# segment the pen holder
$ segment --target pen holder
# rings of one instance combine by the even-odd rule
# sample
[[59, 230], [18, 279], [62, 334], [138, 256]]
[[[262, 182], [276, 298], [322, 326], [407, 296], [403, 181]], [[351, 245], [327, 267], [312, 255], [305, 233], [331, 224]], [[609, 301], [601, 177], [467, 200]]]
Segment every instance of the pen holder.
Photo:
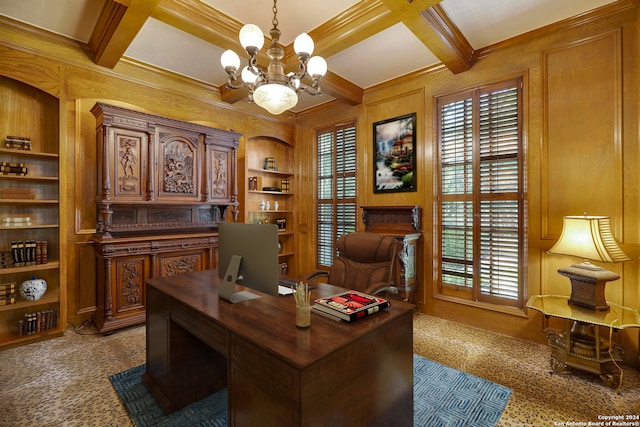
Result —
[[296, 284], [294, 290], [294, 297], [296, 305], [296, 326], [300, 328], [308, 328], [310, 325], [310, 296], [309, 287], [307, 283], [301, 282]]
[[310, 312], [311, 308], [310, 306], [300, 307], [296, 306], [296, 326], [299, 328], [306, 328], [310, 327]]

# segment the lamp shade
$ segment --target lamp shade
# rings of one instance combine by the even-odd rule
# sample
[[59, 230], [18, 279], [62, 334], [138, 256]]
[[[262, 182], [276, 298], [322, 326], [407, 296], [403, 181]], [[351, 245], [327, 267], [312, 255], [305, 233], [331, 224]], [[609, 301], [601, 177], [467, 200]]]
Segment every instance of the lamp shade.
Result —
[[316, 76], [321, 77], [325, 75], [327, 71], [327, 64], [323, 57], [317, 56], [313, 56], [315, 57], [311, 57], [307, 65], [308, 72], [311, 76], [316, 77]]
[[255, 47], [259, 51], [263, 47], [264, 43], [264, 36], [261, 29], [257, 25], [253, 24], [245, 24], [241, 29], [239, 33], [239, 39], [242, 46], [246, 49], [251, 47]]
[[274, 83], [270, 83], [259, 86], [255, 91], [253, 95], [255, 103], [268, 111], [272, 114], [277, 115], [295, 106], [298, 101], [298, 97], [295, 91], [290, 87], [282, 84]]
[[294, 51], [298, 54], [303, 53], [309, 55], [313, 54], [314, 47], [314, 43], [312, 38], [306, 33], [302, 33], [297, 36], [294, 42]]
[[240, 63], [240, 59], [238, 55], [232, 50], [226, 50], [221, 56], [221, 64], [224, 68], [231, 67], [235, 70], [239, 69]]
[[241, 76], [242, 79], [246, 84], [255, 85], [257, 80], [259, 76], [251, 71], [248, 66], [246, 66], [242, 69]]
[[547, 253], [573, 256], [585, 259], [603, 262], [621, 262], [630, 261], [631, 259], [620, 247], [616, 241], [611, 230], [610, 219], [605, 216], [565, 216], [563, 220], [563, 229], [559, 240]]

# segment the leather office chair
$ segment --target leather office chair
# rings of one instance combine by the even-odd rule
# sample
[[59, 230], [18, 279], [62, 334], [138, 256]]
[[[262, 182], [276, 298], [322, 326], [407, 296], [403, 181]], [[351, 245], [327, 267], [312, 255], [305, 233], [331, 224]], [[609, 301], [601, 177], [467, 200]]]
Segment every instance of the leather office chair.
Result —
[[397, 247], [397, 240], [392, 237], [369, 232], [352, 232], [341, 236], [337, 241], [338, 254], [334, 261], [333, 265], [328, 272], [323, 270], [318, 270], [306, 275], [305, 278], [309, 280], [327, 276], [327, 283], [349, 289], [357, 290], [371, 295], [383, 292], [397, 294], [398, 290], [392, 282], [392, 277]]

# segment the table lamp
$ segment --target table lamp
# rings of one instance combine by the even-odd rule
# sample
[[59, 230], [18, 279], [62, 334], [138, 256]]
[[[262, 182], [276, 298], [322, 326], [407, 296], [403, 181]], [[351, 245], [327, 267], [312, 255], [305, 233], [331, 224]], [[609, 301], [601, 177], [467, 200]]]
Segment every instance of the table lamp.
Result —
[[565, 216], [563, 220], [563, 228], [559, 241], [547, 252], [551, 254], [569, 255], [582, 258], [586, 261], [582, 263], [559, 269], [558, 273], [570, 279], [572, 289], [569, 303], [597, 311], [610, 311], [604, 295], [606, 282], [621, 278], [618, 274], [592, 264], [588, 260], [604, 262], [621, 262], [632, 260], [620, 247], [616, 241], [611, 230], [609, 217], [603, 216], [585, 216]]

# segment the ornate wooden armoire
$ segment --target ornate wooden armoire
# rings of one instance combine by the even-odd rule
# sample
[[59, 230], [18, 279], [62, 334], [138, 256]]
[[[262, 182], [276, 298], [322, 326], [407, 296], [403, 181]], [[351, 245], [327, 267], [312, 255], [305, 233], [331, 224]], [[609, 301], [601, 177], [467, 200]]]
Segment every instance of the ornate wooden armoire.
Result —
[[98, 102], [91, 110], [97, 121], [98, 160], [97, 165], [97, 232], [93, 239], [97, 263], [97, 306], [95, 323], [102, 333], [145, 322], [145, 281], [150, 278], [212, 268], [216, 267], [217, 224], [228, 219], [235, 220], [237, 213], [236, 153], [241, 135], [233, 132], [126, 109]]

